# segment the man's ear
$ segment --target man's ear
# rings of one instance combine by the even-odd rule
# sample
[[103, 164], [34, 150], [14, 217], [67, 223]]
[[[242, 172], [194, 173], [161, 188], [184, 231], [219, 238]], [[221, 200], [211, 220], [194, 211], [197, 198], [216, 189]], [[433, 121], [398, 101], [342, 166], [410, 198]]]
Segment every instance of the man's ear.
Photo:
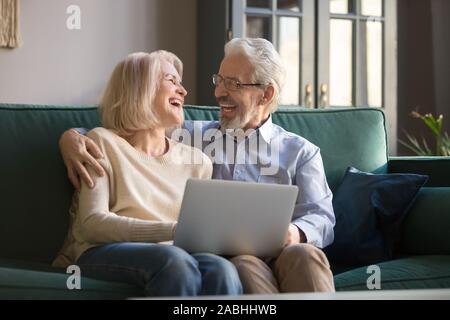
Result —
[[264, 94], [261, 100], [261, 105], [267, 105], [272, 102], [273, 99], [275, 95], [275, 89], [273, 85], [272, 84], [268, 84], [264, 90]]

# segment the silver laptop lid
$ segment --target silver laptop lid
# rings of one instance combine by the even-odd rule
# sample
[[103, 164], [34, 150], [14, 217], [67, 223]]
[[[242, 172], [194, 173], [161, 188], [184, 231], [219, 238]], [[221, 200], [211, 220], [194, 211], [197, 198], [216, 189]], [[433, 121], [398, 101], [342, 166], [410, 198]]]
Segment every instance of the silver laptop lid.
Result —
[[278, 255], [283, 245], [292, 216], [298, 192], [298, 186], [217, 180], [205, 180], [189, 179], [186, 186], [174, 241], [174, 245], [178, 246], [191, 253], [207, 252], [222, 255], [228, 255], [232, 256], [244, 254], [254, 255], [260, 257], [269, 257]]

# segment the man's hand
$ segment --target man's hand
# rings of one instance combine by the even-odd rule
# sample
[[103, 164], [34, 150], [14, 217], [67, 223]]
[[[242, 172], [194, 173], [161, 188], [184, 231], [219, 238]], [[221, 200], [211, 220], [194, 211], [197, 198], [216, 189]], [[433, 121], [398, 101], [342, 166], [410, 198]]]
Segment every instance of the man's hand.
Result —
[[86, 164], [91, 165], [95, 171], [100, 176], [106, 175], [102, 167], [97, 161], [94, 156], [98, 159], [102, 158], [103, 156], [100, 150], [93, 140], [80, 134], [75, 129], [71, 129], [64, 132], [59, 141], [60, 150], [65, 164], [67, 168], [68, 176], [74, 187], [79, 191], [80, 189], [80, 176], [90, 188], [94, 188], [94, 182], [92, 178], [89, 174], [86, 168]]
[[172, 229], [172, 240], [174, 238], [176, 231], [177, 223], [179, 222], [176, 221], [173, 226]]
[[287, 246], [293, 244], [302, 243], [306, 242], [306, 237], [302, 230], [299, 229], [296, 225], [292, 224], [290, 224], [286, 238], [285, 242], [285, 246]]

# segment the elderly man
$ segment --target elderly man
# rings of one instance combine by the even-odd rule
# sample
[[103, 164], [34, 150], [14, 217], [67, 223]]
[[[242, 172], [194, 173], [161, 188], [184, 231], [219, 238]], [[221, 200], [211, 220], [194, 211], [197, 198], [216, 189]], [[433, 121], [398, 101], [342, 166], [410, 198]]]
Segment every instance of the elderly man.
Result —
[[[221, 63], [218, 74], [214, 75], [215, 95], [220, 108], [220, 122], [185, 122], [185, 128], [192, 132], [200, 127], [203, 134], [213, 131], [233, 145], [230, 151], [230, 143], [218, 143], [220, 139], [203, 139], [202, 148], [205, 153], [219, 147], [223, 148], [222, 156], [213, 157], [214, 165], [213, 178], [230, 180], [297, 185], [299, 190], [291, 224], [286, 237], [285, 246], [278, 257], [269, 259], [245, 255], [232, 258], [241, 278], [245, 293], [312, 292], [334, 291], [333, 276], [326, 257], [320, 249], [332, 243], [335, 220], [332, 204], [332, 194], [327, 183], [319, 148], [300, 136], [286, 131], [273, 123], [271, 115], [277, 108], [285, 76], [285, 69], [279, 55], [269, 41], [262, 39], [243, 38], [231, 40], [225, 47], [225, 56]], [[79, 176], [85, 180], [88, 185], [94, 185], [83, 164], [87, 163], [94, 167], [98, 174], [104, 174], [94, 157], [101, 157], [95, 144], [86, 137], [72, 129], [64, 133], [60, 141], [61, 150], [67, 167], [69, 177], [75, 187], [79, 186]], [[249, 142], [253, 137], [259, 141], [259, 148], [252, 148]], [[252, 157], [256, 151], [256, 157]]]

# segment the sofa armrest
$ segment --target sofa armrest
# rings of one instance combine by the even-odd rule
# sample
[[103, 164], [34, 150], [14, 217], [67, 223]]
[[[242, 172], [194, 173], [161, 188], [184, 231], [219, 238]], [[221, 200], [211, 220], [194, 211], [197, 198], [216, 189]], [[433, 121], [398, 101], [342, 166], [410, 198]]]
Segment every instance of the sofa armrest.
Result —
[[450, 238], [449, 234], [450, 226], [450, 187], [443, 188], [422, 188], [419, 192], [415, 201], [402, 225], [402, 241], [401, 254], [425, 255], [440, 254], [450, 254]]
[[425, 186], [428, 187], [450, 187], [450, 157], [390, 157], [388, 163], [388, 173], [409, 173], [424, 174], [430, 176]]

